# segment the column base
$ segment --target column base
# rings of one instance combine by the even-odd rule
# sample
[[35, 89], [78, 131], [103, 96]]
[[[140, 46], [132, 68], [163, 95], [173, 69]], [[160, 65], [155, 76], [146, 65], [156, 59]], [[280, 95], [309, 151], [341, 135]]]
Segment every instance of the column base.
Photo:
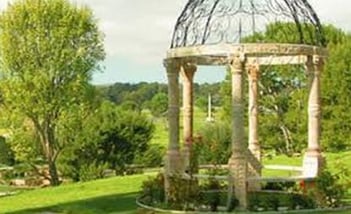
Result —
[[319, 175], [323, 168], [325, 164], [325, 160], [320, 151], [316, 149], [317, 150], [307, 150], [304, 156], [303, 163], [303, 176], [306, 177], [316, 177]]
[[234, 193], [236, 198], [239, 202], [239, 206], [236, 208], [239, 210], [246, 210], [247, 208], [248, 203], [247, 198], [247, 161], [246, 157], [245, 152], [233, 152], [233, 153], [228, 163], [231, 176], [230, 177], [235, 181], [231, 182], [234, 186]]
[[174, 174], [181, 173], [182, 169], [182, 159], [179, 150], [175, 149], [173, 149], [167, 151], [165, 159], [165, 173], [168, 175]]
[[[260, 182], [258, 181], [248, 181], [248, 185], [247, 190], [249, 192], [257, 192], [262, 190], [262, 186]], [[261, 178], [261, 171], [257, 172], [253, 167], [249, 165], [248, 168], [248, 177], [252, 178]]]
[[185, 172], [190, 172], [190, 168], [189, 170], [190, 164], [190, 148], [186, 145], [185, 145], [182, 152], [183, 163], [182, 170]]
[[[249, 147], [247, 161], [248, 159], [248, 177], [251, 177], [260, 178], [262, 174], [261, 151], [260, 147], [257, 142], [256, 144], [250, 144]], [[261, 190], [261, 183], [257, 181], [249, 181], [248, 184], [248, 191], [251, 192], [256, 192]]]

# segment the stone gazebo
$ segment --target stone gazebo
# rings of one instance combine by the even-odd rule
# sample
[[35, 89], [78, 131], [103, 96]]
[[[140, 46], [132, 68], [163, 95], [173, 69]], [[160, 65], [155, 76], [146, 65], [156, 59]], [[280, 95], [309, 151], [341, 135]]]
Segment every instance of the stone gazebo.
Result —
[[[310, 90], [308, 102], [308, 145], [303, 164], [303, 177], [314, 177], [318, 175], [322, 164], [322, 158], [319, 145], [320, 133], [320, 74], [323, 69], [323, 64], [327, 54], [323, 30], [318, 17], [307, 0], [189, 0], [177, 21], [174, 32], [171, 46], [164, 61], [168, 76], [169, 98], [169, 144], [167, 154], [165, 171], [167, 176], [184, 173], [189, 163], [190, 150], [193, 134], [193, 79], [198, 65], [226, 66], [231, 73], [232, 83], [232, 154], [228, 163], [230, 173], [228, 181], [234, 192], [235, 196], [238, 200], [242, 209], [247, 208], [247, 191], [260, 189], [260, 185], [252, 181], [249, 177], [261, 178], [261, 153], [258, 134], [258, 83], [260, 75], [260, 67], [266, 65], [304, 65], [310, 82]], [[264, 41], [245, 43], [249, 37], [258, 33], [263, 33], [274, 24], [284, 26], [278, 29], [281, 35], [294, 38], [292, 43], [272, 43], [275, 41]], [[248, 75], [249, 99], [248, 117], [249, 121], [248, 149], [244, 140], [244, 117], [245, 105], [243, 101], [244, 83], [245, 75]], [[184, 146], [180, 151], [179, 123], [180, 119], [179, 84], [179, 75], [183, 82], [183, 138]], [[170, 184], [166, 180], [166, 190]]]

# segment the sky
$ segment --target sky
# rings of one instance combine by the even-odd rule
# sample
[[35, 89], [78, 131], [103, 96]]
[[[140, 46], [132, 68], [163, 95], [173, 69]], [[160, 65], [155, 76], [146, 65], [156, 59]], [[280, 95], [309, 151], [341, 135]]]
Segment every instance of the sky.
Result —
[[[107, 54], [105, 61], [103, 63], [104, 71], [94, 75], [93, 80], [93, 84], [109, 84], [117, 82], [130, 82], [135, 83], [144, 81], [149, 82], [167, 82], [166, 73], [164, 68], [162, 62], [170, 45], [173, 29], [178, 16], [181, 12], [187, 1], [188, 0], [70, 0], [75, 3], [88, 5], [93, 11], [95, 16], [98, 20], [100, 28], [105, 36], [105, 47]], [[351, 31], [351, 0], [309, 0], [323, 23], [328, 23], [333, 24], [346, 31]], [[199, 68], [200, 75], [196, 75], [195, 81], [200, 82], [209, 82], [218, 81], [224, 79], [225, 73], [224, 69], [217, 69]], [[0, 9], [3, 10], [6, 6], [9, 0], [0, 0]]]

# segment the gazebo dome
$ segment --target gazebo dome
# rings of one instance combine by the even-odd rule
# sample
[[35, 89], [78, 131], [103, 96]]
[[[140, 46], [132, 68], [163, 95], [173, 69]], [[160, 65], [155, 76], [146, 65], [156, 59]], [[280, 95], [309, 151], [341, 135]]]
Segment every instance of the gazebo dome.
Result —
[[171, 44], [171, 48], [184, 47], [225, 43], [236, 44], [247, 42], [257, 42], [261, 43], [276, 42], [282, 41], [271, 41], [275, 38], [266, 41], [258, 36], [256, 40], [252, 39], [247, 39], [251, 36], [266, 32], [268, 28], [274, 28], [281, 38], [287, 37], [288, 43], [301, 44], [305, 44], [317, 46], [325, 46], [325, 39], [320, 21], [317, 15], [307, 0], [188, 0], [188, 2], [183, 10], [176, 23]]

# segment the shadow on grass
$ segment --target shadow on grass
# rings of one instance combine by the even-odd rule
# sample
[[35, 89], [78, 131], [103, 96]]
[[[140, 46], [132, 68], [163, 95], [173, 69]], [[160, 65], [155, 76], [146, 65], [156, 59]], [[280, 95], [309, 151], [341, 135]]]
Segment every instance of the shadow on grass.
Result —
[[137, 193], [132, 193], [128, 194], [120, 194], [104, 196], [94, 198], [90, 198], [85, 200], [80, 200], [67, 203], [59, 204], [52, 206], [34, 209], [29, 209], [12, 212], [8, 212], [8, 214], [38, 214], [36, 213], [43, 214], [77, 214], [93, 214], [106, 213], [113, 214], [111, 213], [129, 214], [136, 213], [137, 206], [136, 208], [135, 198], [137, 197]]

